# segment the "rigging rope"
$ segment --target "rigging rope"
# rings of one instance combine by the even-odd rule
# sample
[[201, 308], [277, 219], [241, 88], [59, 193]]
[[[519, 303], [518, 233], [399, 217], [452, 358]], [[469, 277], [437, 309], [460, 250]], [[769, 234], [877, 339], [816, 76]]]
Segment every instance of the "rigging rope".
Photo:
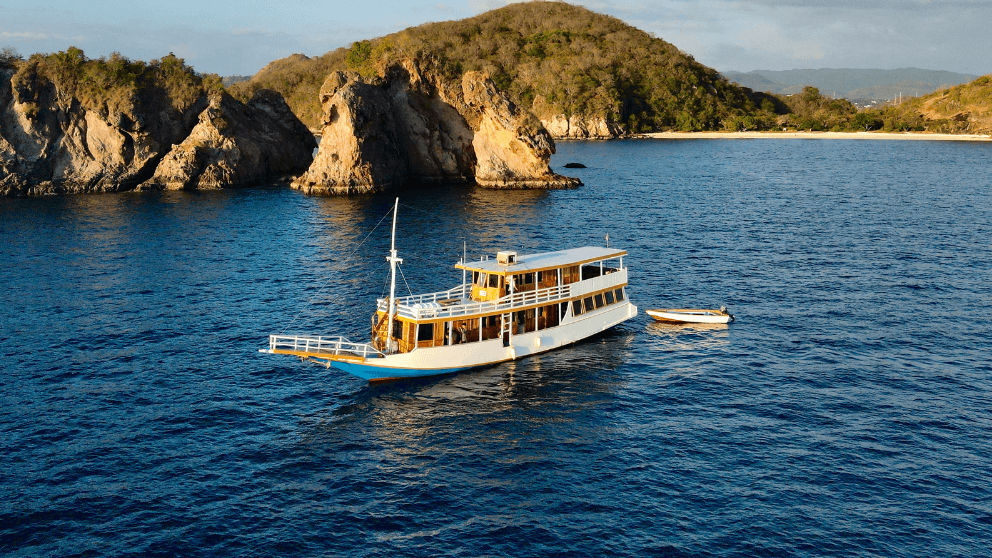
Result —
[[[319, 297], [330, 282], [330, 278], [328, 278], [311, 298], [300, 310], [289, 323], [286, 328], [288, 330], [298, 319], [313, 303], [317, 297]], [[341, 261], [341, 263], [347, 262], [351, 258], [354, 256], [361, 247], [366, 242], [382, 223], [393, 211], [391, 208], [380, 220], [376, 225], [356, 247], [352, 252]]]
[[397, 268], [400, 272], [402, 278], [408, 289], [410, 296], [414, 296], [413, 295], [412, 291], [406, 279], [404, 274], [403, 274], [401, 266], [397, 265]]

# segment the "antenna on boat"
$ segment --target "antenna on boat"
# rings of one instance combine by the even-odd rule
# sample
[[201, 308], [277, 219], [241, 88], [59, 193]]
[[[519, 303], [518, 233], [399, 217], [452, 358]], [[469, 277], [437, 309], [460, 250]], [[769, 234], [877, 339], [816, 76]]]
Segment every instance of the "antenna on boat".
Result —
[[[467, 254], [467, 241], [463, 241], [463, 256], [460, 263], [464, 266], [466, 262]], [[467, 278], [467, 270], [463, 268], [463, 286], [466, 282]]]
[[606, 246], [606, 248], [609, 248], [609, 236], [608, 232], [605, 236]]
[[390, 292], [388, 310], [388, 319], [386, 335], [386, 345], [387, 353], [392, 352], [393, 346], [392, 340], [393, 318], [395, 308], [396, 264], [402, 263], [402, 259], [397, 257], [397, 251], [395, 246], [398, 206], [399, 198], [397, 197], [395, 202], [393, 214], [392, 235], [390, 256], [386, 258], [390, 263]]

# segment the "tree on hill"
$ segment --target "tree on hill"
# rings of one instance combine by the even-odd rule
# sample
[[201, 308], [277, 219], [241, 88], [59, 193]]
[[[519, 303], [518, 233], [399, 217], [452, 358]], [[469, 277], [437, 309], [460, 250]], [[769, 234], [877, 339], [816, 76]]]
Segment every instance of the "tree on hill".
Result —
[[15, 85], [31, 89], [36, 80], [46, 80], [55, 84], [61, 94], [75, 96], [85, 107], [96, 110], [105, 110], [139, 104], [166, 102], [178, 110], [183, 110], [204, 94], [219, 94], [224, 90], [219, 76], [198, 74], [180, 58], [171, 53], [148, 63], [131, 60], [116, 52], [107, 57], [89, 59], [78, 47], [70, 47], [64, 51], [48, 54], [35, 54], [17, 64], [18, 70], [12, 80]]
[[546, 119], [556, 116], [598, 117], [625, 126], [631, 133], [669, 129], [692, 130], [719, 129], [736, 117], [751, 116], [756, 123], [774, 120], [775, 112], [766, 112], [764, 101], [769, 97], [738, 86], [666, 42], [613, 18], [560, 2], [533, 2], [514, 4], [463, 20], [425, 24], [383, 37], [354, 43], [349, 49], [340, 49], [315, 58], [298, 57], [274, 62], [248, 82], [230, 88], [247, 97], [254, 88], [270, 88], [281, 92], [299, 117], [312, 128], [318, 126], [319, 108], [317, 94], [324, 77], [333, 70], [353, 70], [372, 80], [390, 64], [405, 58], [415, 58], [439, 69], [441, 75], [455, 84], [466, 71], [483, 71], [519, 105]]
[[992, 133], [992, 74], [977, 78], [971, 82], [940, 90], [925, 96], [910, 99], [898, 104], [870, 111], [885, 130], [898, 131], [924, 131], [946, 133], [961, 133], [988, 134]]

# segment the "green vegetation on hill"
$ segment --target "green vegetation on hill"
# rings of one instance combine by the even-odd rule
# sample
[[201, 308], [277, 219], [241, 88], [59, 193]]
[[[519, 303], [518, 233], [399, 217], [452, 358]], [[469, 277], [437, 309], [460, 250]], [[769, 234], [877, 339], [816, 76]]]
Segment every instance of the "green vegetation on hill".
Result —
[[716, 71], [701, 64], [672, 45], [613, 18], [560, 2], [530, 2], [511, 5], [463, 20], [426, 24], [383, 37], [354, 43], [350, 49], [340, 49], [312, 59], [299, 55], [272, 63], [250, 81], [232, 86], [231, 90], [247, 98], [255, 88], [270, 88], [281, 92], [298, 116], [311, 127], [319, 126], [318, 90], [329, 71], [352, 69], [373, 80], [388, 65], [406, 57], [424, 61], [453, 83], [469, 70], [485, 71], [512, 100], [545, 119], [555, 115], [601, 117], [624, 126], [632, 132], [663, 130], [708, 130], [739, 126], [749, 116], [756, 125], [776, 119], [775, 107], [785, 108], [765, 94], [755, 94], [724, 79]]
[[133, 61], [117, 53], [95, 59], [88, 59], [82, 50], [71, 46], [65, 51], [49, 54], [35, 54], [26, 60], [11, 55], [5, 56], [4, 62], [18, 69], [11, 82], [29, 98], [33, 97], [39, 80], [46, 80], [55, 84], [60, 95], [75, 97], [84, 107], [95, 110], [125, 108], [166, 98], [173, 109], [181, 111], [191, 105], [205, 93], [220, 93], [224, 89], [217, 75], [200, 75], [185, 64], [184, 60], [171, 54], [149, 62]]
[[821, 95], [819, 90], [814, 87], [807, 86], [798, 94], [782, 97], [783, 101], [789, 109], [789, 114], [779, 120], [779, 126], [811, 131], [845, 131], [850, 129], [853, 119], [857, 113], [857, 108], [850, 102], [844, 99], [835, 99]]
[[959, 133], [988, 134], [992, 133], [992, 75], [980, 77], [969, 83], [938, 91], [926, 96], [907, 100], [899, 104], [866, 112], [874, 118], [878, 127], [888, 131], [924, 131], [944, 133]]

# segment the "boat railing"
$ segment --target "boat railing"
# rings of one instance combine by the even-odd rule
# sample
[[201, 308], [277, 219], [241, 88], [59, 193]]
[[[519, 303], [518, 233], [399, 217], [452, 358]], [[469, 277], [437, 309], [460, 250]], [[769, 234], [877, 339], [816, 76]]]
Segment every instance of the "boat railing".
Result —
[[[447, 291], [398, 298], [396, 316], [408, 319], [436, 319], [455, 318], [483, 313], [492, 313], [512, 311], [518, 308], [551, 303], [625, 284], [627, 280], [627, 269], [621, 269], [603, 275], [578, 282], [535, 290], [517, 292], [494, 301], [476, 302], [462, 302], [470, 296], [471, 285], [462, 285]], [[386, 312], [388, 303], [387, 299], [378, 299], [377, 310]]]
[[626, 269], [614, 270], [599, 276], [584, 280], [573, 284], [572, 296], [578, 296], [593, 292], [599, 291], [627, 283], [628, 274]]
[[[397, 305], [409, 305], [429, 303], [446, 303], [453, 300], [459, 300], [469, 297], [471, 293], [471, 284], [457, 286], [448, 290], [439, 292], [401, 297], [397, 297]], [[379, 306], [382, 307], [385, 303], [387, 299], [378, 299]]]
[[380, 358], [385, 356], [382, 352], [377, 350], [368, 343], [354, 343], [343, 337], [294, 336], [284, 335], [269, 335], [269, 353], [284, 353], [319, 356], [324, 355], [329, 356], [354, 356], [364, 358]]
[[[510, 311], [519, 308], [545, 303], [551, 303], [567, 299], [572, 295], [572, 285], [561, 285], [533, 291], [517, 292], [494, 301], [474, 302], [455, 304], [448, 306], [444, 305], [439, 302], [433, 303], [429, 300], [412, 304], [405, 304], [402, 300], [397, 302], [397, 315], [404, 318], [417, 319], [455, 318], [483, 313], [492, 313]], [[377, 308], [381, 311], [386, 311], [386, 300], [380, 300]]]

